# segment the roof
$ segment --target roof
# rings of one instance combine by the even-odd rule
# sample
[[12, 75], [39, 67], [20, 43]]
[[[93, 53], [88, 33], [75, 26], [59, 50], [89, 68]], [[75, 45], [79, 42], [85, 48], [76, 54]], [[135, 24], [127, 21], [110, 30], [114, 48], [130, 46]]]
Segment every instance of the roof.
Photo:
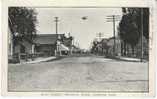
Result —
[[[57, 39], [57, 35], [56, 34], [37, 34], [35, 40], [33, 41], [37, 44], [55, 44]], [[64, 34], [58, 34], [58, 36], [62, 37], [60, 38], [64, 37]]]

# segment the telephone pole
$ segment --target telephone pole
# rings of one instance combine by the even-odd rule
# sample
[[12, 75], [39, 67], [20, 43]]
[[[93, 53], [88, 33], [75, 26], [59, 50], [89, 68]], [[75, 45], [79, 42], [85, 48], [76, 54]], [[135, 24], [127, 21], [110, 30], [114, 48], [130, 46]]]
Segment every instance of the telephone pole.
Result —
[[113, 37], [114, 41], [113, 50], [113, 55], [115, 55], [116, 45], [115, 47], [116, 42], [115, 37], [116, 36], [115, 29], [115, 22], [120, 20], [118, 20], [119, 15], [109, 15], [111, 16], [107, 16], [107, 22], [112, 22], [113, 24]]
[[[99, 38], [98, 42], [101, 42], [102, 36], [103, 38], [103, 33], [99, 32], [98, 34], [97, 32], [97, 37]], [[101, 47], [101, 54], [103, 54], [103, 47], [101, 46], [100, 49]], [[101, 45], [102, 45], [102, 43], [100, 43]], [[99, 51], [98, 52], [99, 54]]]
[[97, 36], [99, 39], [100, 42], [102, 37], [103, 37], [103, 33], [99, 32], [101, 33], [97, 33]]
[[[58, 20], [59, 22], [58, 17], [55, 17], [56, 29], [56, 35], [58, 36]], [[59, 37], [57, 37], [57, 38], [58, 38]]]
[[59, 22], [58, 17], [55, 17], [55, 21], [54, 19], [56, 26], [56, 52], [55, 52], [57, 56], [58, 49], [59, 51], [58, 39], [58, 20]]

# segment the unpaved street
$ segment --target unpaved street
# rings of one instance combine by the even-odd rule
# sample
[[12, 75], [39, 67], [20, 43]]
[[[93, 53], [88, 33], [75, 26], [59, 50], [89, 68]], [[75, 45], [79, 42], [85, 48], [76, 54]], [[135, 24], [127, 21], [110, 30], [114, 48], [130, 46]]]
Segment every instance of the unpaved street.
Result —
[[20, 65], [10, 64], [9, 67], [8, 77], [9, 91], [117, 91], [128, 92], [133, 91], [140, 92], [144, 92], [148, 91], [148, 63], [133, 62], [119, 61], [105, 58], [101, 57], [91, 56], [87, 56], [89, 57], [69, 57], [58, 60], [57, 60], [50, 62], [45, 62], [33, 64], [26, 64]]

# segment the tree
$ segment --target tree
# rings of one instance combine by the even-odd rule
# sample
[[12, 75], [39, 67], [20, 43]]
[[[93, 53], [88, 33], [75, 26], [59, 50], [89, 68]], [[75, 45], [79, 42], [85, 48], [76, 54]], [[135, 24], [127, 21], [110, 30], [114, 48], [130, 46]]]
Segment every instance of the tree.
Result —
[[102, 50], [103, 54], [108, 55], [108, 53], [109, 47], [107, 43], [109, 39], [102, 39], [101, 42], [102, 46]]
[[[23, 41], [21, 40], [26, 39], [30, 41], [33, 41], [34, 36], [35, 38], [36, 32], [36, 26], [37, 20], [36, 16], [37, 14], [34, 9], [23, 7], [9, 7], [9, 18], [8, 16], [9, 27], [12, 34], [14, 47], [16, 47], [14, 46], [20, 42], [18, 41]], [[14, 51], [14, 48], [13, 49]]]
[[98, 52], [97, 45], [98, 45], [98, 41], [96, 40], [95, 39], [92, 43], [92, 45], [91, 52], [95, 54]]
[[136, 16], [134, 16], [129, 13], [129, 14], [123, 16], [121, 21], [119, 25], [120, 29], [119, 28], [120, 32], [120, 36], [122, 40], [126, 43], [131, 45], [132, 49], [133, 54], [134, 52], [134, 48], [136, 44], [137, 44], [139, 40], [140, 34], [138, 30], [138, 28], [135, 22], [134, 23], [135, 18], [134, 17]]
[[128, 8], [128, 12], [132, 14], [132, 15], [136, 17], [135, 22], [137, 24], [138, 30], [141, 34], [141, 12], [143, 9], [143, 21], [142, 19], [143, 23], [143, 34], [147, 40], [149, 37], [149, 9], [147, 8]]
[[139, 9], [135, 9], [137, 18], [136, 21], [136, 22], [138, 26], [139, 31], [141, 31], [141, 10], [143, 9], [143, 33], [144, 36], [148, 41], [149, 37], [149, 9], [147, 8], [142, 8], [142, 9], [138, 8]]
[[133, 54], [134, 54], [134, 48], [138, 42], [141, 34], [141, 9], [143, 9], [143, 18], [144, 16], [143, 23], [143, 29], [144, 33], [143, 33], [146, 38], [148, 39], [149, 37], [149, 9], [145, 8], [122, 8], [123, 14], [121, 22], [119, 24], [119, 31], [120, 37], [123, 41], [125, 46], [126, 44], [126, 43], [131, 45]]

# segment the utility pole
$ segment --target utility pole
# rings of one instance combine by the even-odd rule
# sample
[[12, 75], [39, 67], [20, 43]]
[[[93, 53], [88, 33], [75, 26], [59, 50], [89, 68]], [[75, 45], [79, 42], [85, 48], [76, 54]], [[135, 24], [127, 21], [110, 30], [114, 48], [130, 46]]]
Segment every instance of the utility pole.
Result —
[[55, 17], [56, 29], [56, 34], [58, 37], [58, 20], [59, 22], [58, 17]]
[[[103, 33], [99, 32], [98, 34], [97, 32], [97, 37], [99, 38], [98, 42], [101, 42], [102, 36], [103, 38]], [[103, 47], [102, 46], [98, 48], [101, 48], [101, 52], [100, 53], [103, 54]], [[99, 55], [99, 50], [98, 49], [98, 53]], [[101, 44], [103, 43], [98, 43]]]
[[99, 32], [101, 33], [97, 33], [97, 36], [99, 39], [100, 42], [102, 37], [103, 37], [103, 33]]
[[141, 8], [141, 63], [143, 60], [143, 8]]
[[55, 20], [54, 20], [56, 24], [56, 52], [55, 52], [57, 56], [58, 49], [59, 51], [58, 39], [58, 20], [59, 22], [58, 17], [55, 17]]
[[115, 28], [115, 21], [119, 21], [118, 18], [119, 15], [110, 15], [112, 16], [107, 16], [107, 22], [112, 22], [113, 24], [113, 37], [114, 41], [113, 50], [113, 54], [115, 57], [115, 52], [116, 48], [115, 43], [116, 45], [115, 35], [116, 37]]

